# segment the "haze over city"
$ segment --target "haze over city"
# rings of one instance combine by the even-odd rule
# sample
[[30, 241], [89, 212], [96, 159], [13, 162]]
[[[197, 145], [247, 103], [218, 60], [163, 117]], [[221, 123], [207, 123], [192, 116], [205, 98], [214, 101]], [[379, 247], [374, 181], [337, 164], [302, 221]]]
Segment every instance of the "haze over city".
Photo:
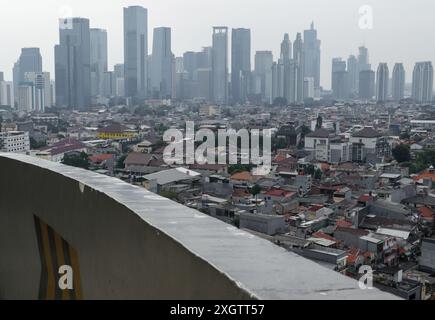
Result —
[[[411, 81], [413, 67], [415, 62], [433, 60], [435, 56], [435, 43], [430, 41], [433, 29], [432, 14], [435, 4], [427, 0], [405, 1], [317, 0], [293, 1], [271, 0], [234, 1], [230, 0], [213, 1], [209, 0], [158, 0], [143, 1], [109, 0], [105, 1], [65, 0], [60, 1], [50, 0], [39, 1], [27, 0], [2, 0], [0, 39], [7, 39], [7, 43], [0, 52], [0, 70], [5, 71], [5, 78], [12, 79], [12, 68], [19, 56], [21, 47], [40, 47], [45, 70], [54, 74], [54, 46], [58, 41], [58, 17], [74, 16], [90, 18], [91, 27], [107, 29], [109, 45], [109, 69], [115, 64], [123, 62], [123, 7], [131, 5], [141, 5], [148, 9], [149, 28], [148, 45], [150, 54], [152, 46], [152, 31], [154, 27], [165, 26], [172, 28], [172, 50], [176, 57], [187, 51], [199, 51], [202, 47], [211, 45], [212, 33], [212, 26], [223, 25], [232, 28], [250, 28], [252, 41], [252, 61], [257, 50], [273, 50], [274, 59], [279, 59], [279, 49], [284, 33], [289, 33], [290, 39], [294, 41], [296, 33], [308, 29], [312, 21], [318, 31], [318, 37], [321, 41], [321, 85], [328, 90], [331, 85], [331, 60], [335, 57], [347, 58], [351, 54], [357, 55], [359, 46], [364, 45], [369, 49], [371, 65], [375, 67], [381, 62], [387, 62], [391, 70], [395, 62], [403, 62], [406, 70], [407, 83]], [[360, 29], [359, 24], [360, 17], [359, 8], [366, 5], [373, 7], [373, 29]]]

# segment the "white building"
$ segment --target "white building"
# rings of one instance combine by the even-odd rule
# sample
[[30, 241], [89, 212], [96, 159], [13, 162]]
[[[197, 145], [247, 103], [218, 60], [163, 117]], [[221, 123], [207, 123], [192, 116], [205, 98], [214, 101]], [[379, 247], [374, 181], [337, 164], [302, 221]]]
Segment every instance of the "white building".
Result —
[[33, 89], [32, 85], [26, 85], [22, 84], [24, 85], [19, 85], [17, 90], [18, 90], [17, 94], [18, 104], [18, 110], [21, 111], [27, 112], [31, 112], [33, 109], [34, 102]]
[[316, 94], [315, 93], [315, 79], [312, 77], [305, 77], [304, 80], [304, 98], [315, 98]]
[[329, 162], [330, 156], [330, 147], [331, 139], [333, 138], [333, 134], [329, 131], [325, 129], [321, 128], [305, 136], [305, 149], [313, 154], [314, 159], [318, 161]]
[[13, 108], [15, 106], [14, 91], [14, 87], [13, 82], [5, 81], [0, 81], [0, 105], [5, 106], [9, 106]]
[[30, 141], [28, 132], [16, 131], [11, 131], [7, 132], [0, 132], [0, 150], [4, 152], [17, 153], [27, 153], [30, 149]]
[[305, 138], [305, 150], [311, 152], [314, 160], [331, 163], [341, 163], [350, 161], [352, 153], [351, 143], [337, 135], [332, 131], [322, 128], [308, 134]]
[[365, 162], [369, 154], [375, 155], [377, 152], [378, 144], [382, 135], [372, 127], [365, 127], [365, 128], [351, 135], [350, 140], [351, 145], [352, 143], [352, 161]]
[[50, 108], [52, 105], [52, 98], [50, 78], [50, 72], [26, 72], [25, 75], [25, 81], [29, 83], [32, 87], [33, 102], [32, 109], [34, 111], [44, 112], [46, 108]]

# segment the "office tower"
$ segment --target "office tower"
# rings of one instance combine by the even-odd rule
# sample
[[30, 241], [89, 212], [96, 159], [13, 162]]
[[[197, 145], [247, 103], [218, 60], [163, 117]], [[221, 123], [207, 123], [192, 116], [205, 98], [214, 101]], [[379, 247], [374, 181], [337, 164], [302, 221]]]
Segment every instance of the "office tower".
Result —
[[116, 96], [116, 82], [115, 73], [112, 71], [107, 71], [102, 74], [101, 92], [101, 96], [108, 98], [115, 96]]
[[293, 56], [295, 71], [295, 102], [299, 103], [303, 102], [304, 98], [304, 91], [303, 93], [304, 85], [304, 65], [305, 61], [304, 46], [302, 39], [301, 33], [297, 33], [296, 39], [293, 45]]
[[380, 63], [377, 70], [376, 79], [376, 98], [378, 102], [383, 102], [387, 101], [388, 97], [389, 77], [389, 72], [388, 65], [385, 63]]
[[[281, 44], [280, 58], [278, 61], [277, 70], [276, 70], [279, 76], [276, 80], [277, 94], [286, 99], [289, 104], [295, 102], [295, 66], [294, 62], [292, 58], [292, 45], [288, 34], [286, 33], [283, 40]], [[282, 71], [282, 76], [280, 75]], [[279, 82], [282, 81], [282, 83]]]
[[403, 99], [404, 98], [405, 86], [405, 75], [406, 77], [405, 70], [403, 64], [404, 63], [396, 63], [393, 70], [392, 79], [392, 97], [394, 101], [399, 101]]
[[50, 82], [50, 97], [52, 106], [56, 106], [56, 101], [55, 82], [56, 81], [52, 80]]
[[197, 53], [197, 58], [196, 60], [198, 70], [200, 67], [201, 69], [206, 68], [212, 68], [212, 47], [203, 47], [202, 51]]
[[186, 76], [188, 80], [194, 80], [194, 74], [198, 67], [197, 66], [197, 53], [192, 51], [188, 51], [190, 52], [185, 52], [183, 55], [183, 69], [187, 74]]
[[13, 80], [14, 84], [15, 94], [18, 94], [18, 85], [25, 80], [24, 76], [26, 72], [42, 72], [42, 57], [40, 53], [40, 48], [22, 48], [20, 56], [18, 60], [14, 65], [13, 72]]
[[243, 103], [246, 101], [248, 90], [248, 84], [249, 74], [251, 70], [251, 33], [250, 29], [239, 28], [237, 29], [232, 29], [232, 56], [231, 79], [231, 91], [233, 103]]
[[228, 100], [228, 27], [213, 27], [213, 36], [212, 59], [212, 75], [213, 101], [219, 105], [226, 104]]
[[55, 68], [56, 90], [56, 105], [60, 107], [83, 109], [88, 109], [91, 105], [91, 87], [90, 48], [90, 37], [89, 20], [82, 18], [71, 18], [67, 19], [61, 19], [59, 31], [60, 35], [59, 43], [55, 48]]
[[346, 69], [346, 62], [340, 58], [334, 58], [332, 61], [332, 80], [331, 78], [333, 97], [335, 99], [347, 99], [349, 95], [349, 84], [348, 73]]
[[314, 21], [309, 30], [304, 30], [304, 55], [305, 53], [304, 73], [305, 77], [314, 78], [314, 83], [315, 93], [316, 97], [320, 97], [320, 73], [321, 51], [320, 49], [321, 45], [321, 41], [317, 37], [317, 31], [314, 27]]
[[285, 69], [281, 59], [279, 59], [278, 62], [274, 62], [272, 68], [272, 101], [273, 101], [277, 98], [285, 98], [284, 89]]
[[45, 109], [52, 107], [51, 91], [50, 86], [51, 86], [50, 77], [50, 73], [46, 72], [27, 72], [25, 75], [25, 83], [27, 83], [32, 87], [32, 91], [33, 101], [31, 109], [35, 111], [41, 112], [45, 112]]
[[369, 62], [369, 54], [368, 50], [365, 46], [361, 46], [360, 48], [359, 46], [358, 65], [358, 70], [359, 72], [369, 70], [371, 70], [371, 66]]
[[114, 96], [119, 97], [124, 97], [125, 95], [125, 91], [124, 70], [124, 64], [116, 64], [115, 66], [114, 64], [113, 79], [114, 85], [113, 92]]
[[354, 55], [350, 55], [347, 61], [347, 67], [349, 83], [349, 92], [350, 96], [354, 98], [357, 96], [358, 90], [358, 75], [359, 77], [358, 70], [358, 63], [357, 59]]
[[91, 63], [91, 93], [92, 97], [103, 96], [103, 79], [104, 73], [108, 71], [108, 51], [107, 34], [106, 30], [100, 29], [90, 29], [90, 33]]
[[9, 81], [3, 81], [5, 80], [1, 81], [0, 82], [0, 106], [8, 106], [12, 108], [16, 107], [15, 106], [14, 87], [13, 82]]
[[125, 83], [125, 94], [127, 97], [140, 98], [146, 98], [148, 89], [148, 70], [147, 66], [148, 52], [148, 18], [147, 9], [139, 6], [131, 6], [124, 9], [124, 61]]
[[422, 62], [416, 63], [413, 73], [412, 93], [412, 97], [416, 102], [421, 103], [428, 103], [432, 101], [433, 91], [433, 69], [432, 62], [428, 61], [429, 62]]
[[304, 82], [304, 100], [307, 99], [313, 99], [316, 97], [315, 90], [315, 79], [312, 77], [305, 77]]
[[210, 101], [212, 97], [212, 70], [209, 68], [203, 68], [201, 69], [197, 69], [198, 87], [197, 96], [201, 98], [203, 98], [208, 101]]
[[371, 66], [369, 62], [369, 54], [368, 49], [364, 46], [360, 46], [362, 47], [359, 47], [358, 61], [357, 74], [357, 87], [359, 91], [359, 76], [361, 71], [364, 71], [371, 70]]
[[273, 55], [271, 51], [257, 51], [255, 55], [255, 68], [254, 70], [256, 81], [258, 81], [256, 93], [261, 95], [263, 102], [270, 103], [272, 102], [272, 83], [273, 81], [272, 77]]
[[118, 64], [114, 65], [114, 74], [116, 78], [124, 78], [124, 64]]
[[172, 94], [173, 62], [174, 58], [171, 47], [171, 29], [166, 27], [154, 28], [153, 39], [153, 45], [150, 69], [150, 90], [153, 98], [164, 99], [171, 98]]
[[175, 57], [175, 68], [176, 66], [175, 71], [176, 73], [180, 73], [184, 72], [184, 58], [182, 57]]
[[375, 72], [371, 70], [364, 70], [359, 73], [359, 95], [360, 99], [367, 100], [371, 100], [375, 94]]
[[17, 102], [17, 106], [19, 111], [25, 112], [29, 112], [33, 111], [34, 103], [33, 85], [31, 83], [27, 83], [23, 81], [18, 85]]
[[284, 38], [281, 44], [280, 57], [280, 59], [284, 62], [282, 63], [288, 62], [291, 60], [292, 56], [292, 48], [291, 41], [290, 41], [288, 33], [287, 32], [284, 36]]

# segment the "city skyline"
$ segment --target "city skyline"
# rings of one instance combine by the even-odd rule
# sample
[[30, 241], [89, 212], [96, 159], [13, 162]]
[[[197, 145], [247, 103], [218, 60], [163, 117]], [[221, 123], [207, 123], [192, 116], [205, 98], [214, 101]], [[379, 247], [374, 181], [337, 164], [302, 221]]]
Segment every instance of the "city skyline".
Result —
[[[4, 71], [6, 80], [12, 78], [12, 65], [16, 60], [22, 47], [39, 47], [43, 56], [44, 70], [54, 74], [54, 46], [57, 40], [58, 18], [70, 10], [71, 15], [90, 19], [90, 27], [107, 29], [109, 45], [109, 70], [116, 64], [123, 62], [122, 29], [122, 8], [131, 5], [141, 5], [148, 9], [149, 22], [148, 31], [148, 54], [151, 54], [152, 42], [152, 30], [156, 27], [163, 26], [170, 27], [172, 31], [172, 50], [177, 57], [188, 51], [197, 51], [202, 47], [211, 45], [212, 26], [223, 25], [229, 28], [251, 28], [252, 47], [251, 54], [251, 64], [254, 60], [255, 52], [269, 50], [273, 52], [274, 57], [279, 57], [280, 46], [284, 33], [289, 33], [291, 41], [295, 39], [296, 33], [309, 29], [312, 21], [318, 32], [318, 38], [321, 42], [321, 85], [326, 89], [330, 88], [331, 61], [335, 56], [347, 59], [350, 54], [357, 55], [358, 47], [364, 44], [370, 50], [370, 62], [373, 68], [381, 62], [387, 62], [391, 70], [396, 62], [403, 62], [406, 71], [406, 82], [411, 83], [414, 63], [420, 61], [430, 61], [435, 54], [435, 49], [424, 40], [424, 30], [428, 30], [428, 20], [424, 19], [428, 10], [421, 10], [423, 3], [419, 0], [411, 5], [393, 3], [389, 0], [382, 4], [367, 3], [373, 7], [374, 28], [370, 30], [360, 30], [358, 24], [360, 17], [358, 10], [364, 3], [360, 1], [350, 1], [343, 5], [333, 8], [338, 1], [334, 0], [327, 7], [316, 0], [307, 1], [316, 5], [303, 7], [297, 3], [292, 5], [279, 3], [275, 0], [268, 2], [268, 6], [260, 1], [255, 1], [246, 9], [248, 13], [256, 13], [257, 19], [241, 16], [239, 6], [230, 7], [224, 0], [219, 6], [209, 2], [205, 4], [189, 0], [181, 6], [172, 0], [165, 0], [160, 4], [144, 1], [126, 1], [110, 0], [111, 6], [102, 8], [96, 5], [92, 5], [80, 0], [61, 3], [47, 0], [47, 5], [37, 7], [27, 0], [9, 1], [0, 15], [3, 21], [7, 23], [18, 7], [23, 5], [32, 12], [43, 10], [45, 19], [30, 30], [26, 28], [26, 34], [18, 30], [14, 31], [10, 44], [0, 54], [0, 70]], [[412, 23], [402, 24], [398, 16], [400, 12], [418, 12], [421, 18]], [[194, 4], [195, 7], [210, 6], [209, 12], [213, 12], [212, 18], [203, 10], [195, 10], [202, 15], [195, 15], [193, 19], [184, 19]], [[409, 43], [405, 52], [402, 41], [387, 36], [393, 31], [406, 35], [420, 35], [406, 38]], [[333, 10], [340, 18], [338, 23], [332, 20], [327, 24]], [[259, 12], [271, 19], [264, 19], [269, 23], [257, 21]], [[26, 21], [32, 23], [33, 17], [21, 12]], [[0, 31], [3, 37], [12, 32], [8, 29]], [[172, 7], [180, 14], [176, 17], [170, 12]], [[33, 32], [48, 35], [43, 37], [34, 36]], [[230, 72], [231, 56], [229, 51], [228, 63]], [[235, 9], [226, 13], [224, 7]], [[392, 5], [396, 13], [391, 12]], [[289, 13], [284, 15], [282, 10]], [[424, 44], [425, 50], [420, 49]]]

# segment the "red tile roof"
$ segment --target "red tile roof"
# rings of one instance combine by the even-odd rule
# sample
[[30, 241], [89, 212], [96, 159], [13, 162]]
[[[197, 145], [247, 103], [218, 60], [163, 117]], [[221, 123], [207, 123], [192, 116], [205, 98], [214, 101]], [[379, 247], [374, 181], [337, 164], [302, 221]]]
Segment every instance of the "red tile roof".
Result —
[[421, 207], [419, 210], [421, 217], [427, 218], [431, 218], [435, 217], [435, 211], [427, 207]]
[[329, 235], [322, 232], [317, 232], [312, 235], [312, 236], [316, 238], [319, 238], [328, 240], [332, 241], [336, 241], [336, 239], [330, 236]]
[[231, 180], [244, 181], [251, 181], [253, 180], [253, 176], [250, 172], [244, 171], [246, 172], [241, 172], [235, 173], [235, 174], [231, 176]]
[[93, 156], [92, 156], [88, 159], [93, 163], [101, 163], [105, 161], [114, 157], [114, 155], [112, 154], [98, 154]]
[[337, 227], [350, 228], [352, 225], [353, 224], [344, 220], [338, 220], [336, 223]]
[[369, 195], [361, 195], [358, 199], [359, 202], [368, 202], [372, 200], [373, 198]]
[[415, 177], [414, 178], [415, 181], [424, 180], [422, 179], [429, 178], [433, 180], [431, 181], [435, 181], [435, 173], [431, 172], [427, 172], [427, 171], [423, 173], [422, 173], [419, 175]]
[[296, 193], [279, 189], [273, 189], [268, 191], [265, 194], [269, 196], [280, 197], [290, 197], [294, 195]]

